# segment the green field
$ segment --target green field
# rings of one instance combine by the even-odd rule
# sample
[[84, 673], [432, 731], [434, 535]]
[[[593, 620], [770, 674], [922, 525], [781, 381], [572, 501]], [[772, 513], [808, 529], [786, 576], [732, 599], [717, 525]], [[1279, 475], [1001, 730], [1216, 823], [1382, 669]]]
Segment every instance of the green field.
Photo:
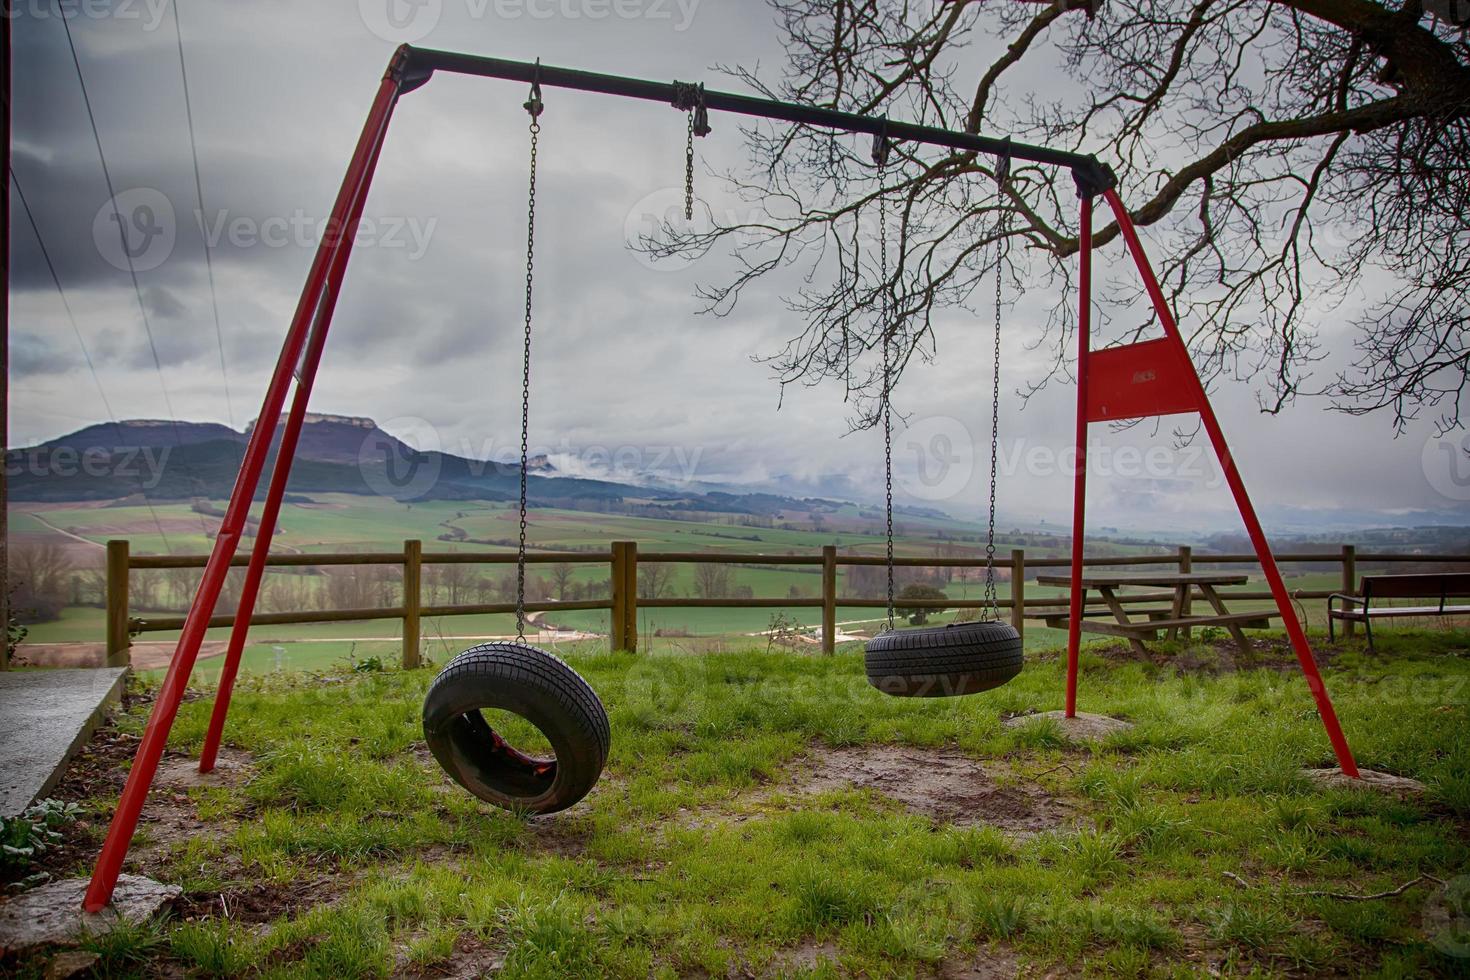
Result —
[[[398, 551], [406, 538], [424, 540], [426, 551], [497, 551], [509, 554], [517, 531], [516, 512], [502, 504], [438, 501], [408, 505], [381, 498], [325, 494], [310, 504], [286, 504], [273, 550], [280, 552]], [[528, 535], [533, 550], [601, 551], [617, 540], [637, 541], [642, 555], [663, 550], [817, 555], [825, 544], [849, 554], [881, 556], [885, 545], [876, 525], [852, 507], [827, 517], [833, 528], [747, 526], [735, 515], [720, 520], [682, 521], [541, 508], [532, 513]], [[102, 546], [110, 538], [127, 537], [135, 554], [162, 553], [153, 515], [165, 527], [174, 553], [202, 554], [207, 544], [198, 515], [182, 504], [157, 504], [152, 511], [140, 506], [23, 505], [11, 507], [12, 542], [63, 542], [69, 549], [78, 575], [101, 562]], [[246, 670], [323, 669], [363, 656], [397, 657], [401, 625], [392, 619], [366, 622], [252, 628], [244, 661]], [[774, 609], [644, 608], [638, 623], [645, 647], [710, 650], [720, 646], [698, 640], [751, 638], [771, 628]], [[900, 556], [983, 554], [983, 526], [962, 521], [902, 516], [896, 550]], [[731, 566], [731, 586], [758, 597], [819, 596], [820, 569], [801, 566]], [[132, 615], [178, 615], [198, 578], [196, 572], [136, 571]], [[498, 614], [424, 621], [425, 656], [441, 660], [467, 643], [457, 637], [506, 635], [514, 630], [513, 617]], [[68, 606], [57, 620], [31, 625], [29, 643], [100, 643], [104, 636], [100, 592], [86, 605]], [[266, 596], [274, 583], [291, 583], [299, 603], [284, 609], [325, 608], [327, 576], [277, 571], [267, 574]], [[1012, 547], [1025, 546], [1028, 559], [1065, 557], [1065, 542], [1039, 534], [999, 534], [998, 551], [1006, 559]], [[979, 604], [983, 582], [956, 579], [943, 586], [957, 608], [930, 618], [940, 624]], [[571, 611], [547, 617], [554, 626], [595, 633], [608, 631], [607, 611]], [[1286, 568], [1289, 589], [1319, 590], [1339, 587], [1337, 574]], [[1135, 555], [1170, 551], [1165, 545], [1089, 541], [1089, 554]], [[871, 631], [881, 625], [881, 609], [840, 608], [837, 621], [855, 631]], [[665, 586], [664, 597], [696, 596], [693, 565], [675, 565]], [[136, 584], [148, 575], [157, 587], [170, 574], [168, 604], [140, 608]], [[608, 566], [598, 562], [574, 565], [571, 588], [607, 583]], [[1064, 636], [1035, 620], [1027, 625], [1027, 647], [1037, 649], [1062, 643]], [[821, 623], [819, 609], [793, 608], [781, 612], [786, 621], [813, 629]], [[1309, 600], [1298, 606], [1312, 628], [1325, 629], [1323, 600]], [[471, 567], [470, 574], [493, 583], [513, 574], [509, 565]], [[448, 602], [434, 583], [435, 565], [426, 566], [424, 602]], [[1027, 583], [1027, 598], [1062, 597], [1065, 590]], [[550, 595], [550, 566], [531, 566], [530, 573]], [[853, 595], [852, 569], [839, 572], [839, 595]], [[881, 574], [871, 569], [865, 595], [881, 596]], [[1232, 610], [1273, 609], [1271, 601], [1232, 602]], [[397, 571], [385, 566], [386, 588], [396, 590]], [[177, 634], [149, 632], [141, 639], [163, 641]], [[484, 592], [461, 597], [460, 602], [487, 601]], [[209, 639], [224, 641], [228, 631], [214, 630]], [[999, 596], [1009, 596], [1009, 582], [999, 583]], [[1258, 572], [1247, 589], [1262, 590]], [[207, 677], [212, 669], [207, 659], [200, 668]]]

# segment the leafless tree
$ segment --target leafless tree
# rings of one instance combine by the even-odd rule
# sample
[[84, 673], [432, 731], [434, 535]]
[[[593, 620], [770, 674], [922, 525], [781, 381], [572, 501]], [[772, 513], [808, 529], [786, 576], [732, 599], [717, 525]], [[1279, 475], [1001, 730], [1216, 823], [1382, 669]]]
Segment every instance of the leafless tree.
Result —
[[23, 543], [8, 550], [8, 579], [13, 592], [11, 608], [15, 618], [23, 622], [41, 622], [56, 619], [68, 602], [73, 564], [65, 547], [51, 541]]
[[568, 593], [574, 574], [574, 568], [570, 563], [562, 562], [552, 565], [551, 574], [551, 579], [557, 601], [568, 599]]
[[[1093, 18], [1078, 0], [1048, 4], [970, 0], [768, 0], [784, 35], [786, 64], [777, 76], [748, 66], [723, 69], [773, 97], [1093, 152], [1117, 171], [1135, 222], [1148, 227], [1161, 278], [1207, 383], [1236, 378], [1254, 384], [1262, 410], [1275, 412], [1300, 394], [1324, 394], [1342, 412], [1389, 411], [1399, 428], [1421, 415], [1457, 426], [1467, 379], [1470, 271], [1470, 3], [1461, 0], [1103, 0]], [[1012, 300], [1024, 282], [1057, 298], [1048, 321], [1027, 333], [1052, 354], [1052, 377], [1068, 373], [1075, 312], [1067, 299], [1078, 245], [1071, 180], [1046, 168], [1016, 165], [1003, 191], [993, 182], [994, 160], [972, 154], [899, 144], [882, 173], [871, 164], [867, 143], [812, 127], [758, 124], [747, 129], [750, 166], [727, 176], [749, 212], [702, 227], [669, 227], [643, 243], [653, 254], [697, 256], [728, 242], [741, 263], [735, 276], [703, 290], [710, 311], [729, 313], [747, 284], [792, 265], [805, 276], [788, 303], [805, 328], [768, 359], [781, 384], [845, 383], [858, 426], [873, 423], [878, 407], [882, 298], [892, 297], [899, 370], [935, 355], [934, 314], [990, 298], [989, 276], [999, 263]], [[1351, 320], [1356, 359], [1333, 377], [1314, 378], [1321, 326], [1331, 320]], [[1126, 287], [1099, 325], [1110, 341], [1132, 340], [1149, 328], [1151, 314], [1134, 314]], [[893, 229], [885, 280], [874, 234], [882, 211]], [[1117, 224], [1100, 221], [1098, 246], [1119, 248]], [[1008, 41], [987, 65], [984, 38]]]
[[668, 595], [672, 585], [674, 570], [673, 566], [662, 563], [640, 562], [638, 566], [638, 575], [637, 590], [639, 598], [658, 599]]
[[695, 592], [699, 597], [709, 599], [728, 597], [731, 593], [732, 581], [732, 569], [729, 565], [713, 563], [701, 563], [694, 566], [694, 580]]

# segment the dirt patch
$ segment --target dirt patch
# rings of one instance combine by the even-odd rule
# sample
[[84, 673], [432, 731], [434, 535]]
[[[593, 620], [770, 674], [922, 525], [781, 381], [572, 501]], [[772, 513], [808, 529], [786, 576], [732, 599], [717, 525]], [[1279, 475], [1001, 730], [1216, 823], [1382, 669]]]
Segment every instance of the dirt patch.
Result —
[[255, 773], [252, 755], [244, 751], [223, 746], [218, 753], [214, 769], [208, 773], [200, 773], [197, 758], [181, 754], [167, 754], [161, 762], [153, 783], [155, 788], [183, 790], [201, 787], [230, 787], [244, 785]]
[[765, 977], [788, 976], [794, 973], [810, 973], [821, 967], [832, 969], [839, 967], [840, 952], [837, 946], [830, 941], [820, 942], [808, 940], [794, 947], [777, 950], [759, 975]]
[[357, 881], [356, 876], [318, 873], [306, 879], [282, 883], [257, 881], [233, 883], [223, 889], [187, 893], [175, 902], [175, 913], [185, 921], [221, 917], [247, 924], [260, 924], [270, 922], [282, 916], [293, 916], [299, 911], [332, 904], [339, 896], [346, 893]]
[[1015, 980], [1022, 972], [1016, 957], [1007, 951], [999, 949], [983, 949], [970, 956], [946, 960], [940, 965], [939, 974], [940, 980]]
[[[106, 654], [105, 643], [22, 643], [17, 648], [17, 657], [28, 666], [81, 668], [105, 666]], [[175, 641], [134, 641], [130, 648], [131, 665], [136, 670], [152, 670], [166, 668], [171, 661], [177, 645]], [[205, 659], [222, 656], [228, 647], [227, 641], [206, 641], [200, 646], [199, 659]]]
[[461, 934], [456, 941], [453, 950], [448, 958], [421, 969], [415, 967], [405, 961], [400, 962], [394, 972], [395, 976], [441, 980], [473, 980], [498, 973], [504, 966], [506, 954], [487, 945], [472, 935]]
[[873, 746], [815, 749], [796, 791], [810, 795], [848, 787], [873, 790], [902, 804], [906, 809], [946, 823], [962, 826], [992, 826], [1011, 833], [1036, 833], [1069, 823], [1076, 817], [1071, 806], [1032, 782], [1010, 779], [1011, 771], [998, 765], [990, 768], [956, 750], [881, 745]]

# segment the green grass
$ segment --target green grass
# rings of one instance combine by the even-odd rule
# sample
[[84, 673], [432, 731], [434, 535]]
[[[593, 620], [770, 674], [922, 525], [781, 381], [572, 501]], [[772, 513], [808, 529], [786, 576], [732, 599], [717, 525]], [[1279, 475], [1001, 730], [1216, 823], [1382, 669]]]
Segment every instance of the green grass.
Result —
[[[1433, 888], [1415, 887], [1397, 897], [1359, 904], [1304, 893], [1386, 891], [1424, 872], [1451, 881], [1470, 865], [1470, 665], [1465, 634], [1402, 633], [1380, 657], [1351, 647], [1327, 671], [1329, 686], [1361, 764], [1422, 779], [1431, 789], [1422, 801], [1313, 788], [1298, 770], [1331, 763], [1331, 752], [1299, 674], [1262, 669], [1210, 676], [1109, 659], [1094, 648], [1083, 659], [1082, 708], [1132, 719], [1136, 727], [1095, 747], [1070, 747], [1053, 727], [1002, 728], [1004, 715], [1059, 707], [1063, 673], [1056, 656], [1033, 657], [1020, 678], [986, 696], [917, 702], [882, 697], [863, 682], [860, 656], [810, 657], [752, 652], [691, 656], [588, 653], [569, 657], [605, 700], [612, 721], [613, 749], [604, 778], [588, 799], [563, 815], [529, 820], [485, 806], [457, 788], [421, 754], [420, 702], [433, 673], [396, 671], [322, 679], [301, 673], [245, 677], [236, 695], [226, 740], [254, 755], [255, 776], [239, 787], [190, 790], [205, 827], [155, 853], [141, 869], [181, 884], [195, 901], [193, 917], [95, 942], [103, 973], [349, 977], [458, 970], [456, 957], [502, 960], [505, 977], [796, 974], [812, 963], [825, 975], [926, 976], [995, 954], [1065, 975], [1193, 976], [1210, 966], [1223, 975], [1464, 975], [1467, 963], [1440, 953], [1424, 923]], [[1029, 837], [930, 820], [871, 790], [801, 794], [788, 781], [824, 746], [893, 745], [967, 753], [1001, 785], [1038, 786], [1070, 804], [1077, 820]], [[210, 706], [204, 698], [184, 703], [170, 744], [197, 753]], [[216, 894], [254, 890], [281, 896], [268, 915], [223, 917]]]

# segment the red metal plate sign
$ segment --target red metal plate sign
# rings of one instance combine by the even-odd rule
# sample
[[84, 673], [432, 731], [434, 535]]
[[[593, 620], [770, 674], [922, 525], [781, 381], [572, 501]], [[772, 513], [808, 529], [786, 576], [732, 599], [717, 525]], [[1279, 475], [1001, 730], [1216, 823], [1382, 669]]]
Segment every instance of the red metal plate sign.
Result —
[[1197, 411], [1199, 407], [1188, 374], [1193, 369], [1176, 343], [1167, 337], [1088, 353], [1087, 418], [1089, 422], [1148, 417]]

